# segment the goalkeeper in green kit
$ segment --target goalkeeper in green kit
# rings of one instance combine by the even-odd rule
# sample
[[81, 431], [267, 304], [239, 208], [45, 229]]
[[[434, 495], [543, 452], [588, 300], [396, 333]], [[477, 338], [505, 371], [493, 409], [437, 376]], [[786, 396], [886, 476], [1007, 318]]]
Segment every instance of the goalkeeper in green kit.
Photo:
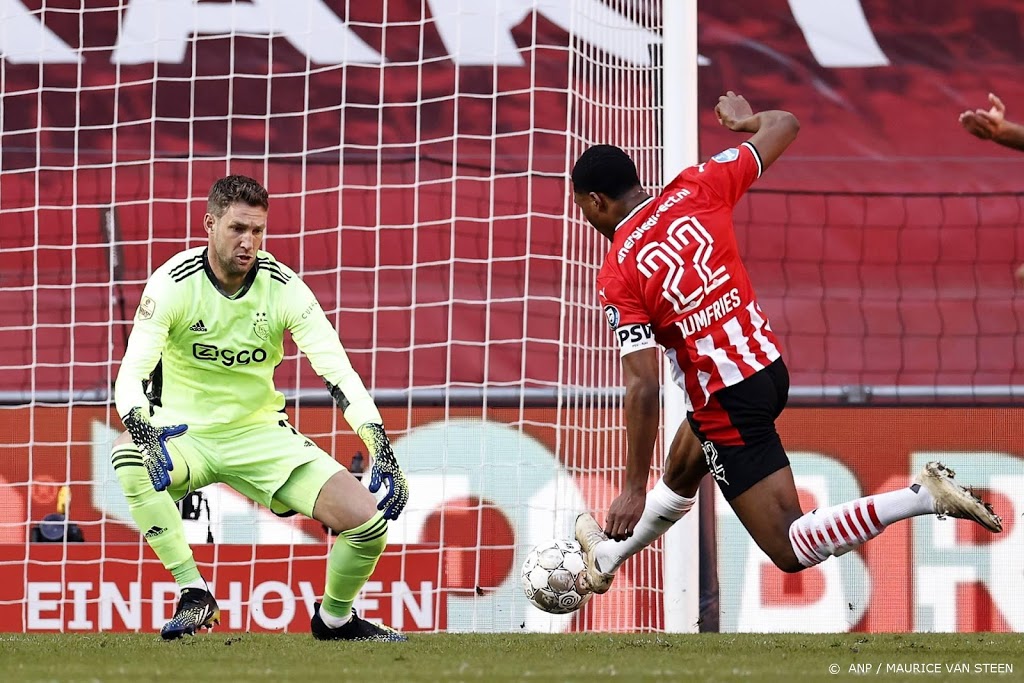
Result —
[[[408, 499], [408, 485], [393, 453], [379, 413], [313, 293], [294, 272], [260, 249], [267, 225], [268, 192], [252, 178], [234, 175], [217, 180], [210, 191], [204, 226], [209, 236], [208, 246], [180, 252], [153, 273], [147, 282], [115, 385], [115, 405], [127, 431], [115, 441], [111, 461], [135, 521], [150, 546], [182, 590], [176, 611], [160, 632], [168, 641], [220, 622], [219, 608], [194, 560], [175, 501], [211, 483], [221, 482], [279, 514], [295, 511], [315, 519], [339, 534], [328, 557], [324, 599], [316, 607], [310, 628], [317, 639], [396, 641], [407, 640], [401, 634], [359, 618], [351, 607], [385, 548], [389, 521], [398, 518]], [[365, 442], [372, 458], [369, 492], [353, 475], [288, 423], [283, 395], [274, 388], [273, 373], [283, 356], [283, 336], [286, 329], [325, 382], [348, 423]]]

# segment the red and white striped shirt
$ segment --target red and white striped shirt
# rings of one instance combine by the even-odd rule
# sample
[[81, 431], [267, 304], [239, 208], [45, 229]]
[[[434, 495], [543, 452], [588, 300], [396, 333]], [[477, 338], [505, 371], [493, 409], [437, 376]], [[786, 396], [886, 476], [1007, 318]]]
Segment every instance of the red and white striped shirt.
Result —
[[742, 381], [782, 356], [780, 346], [756, 300], [754, 291], [738, 252], [732, 218], [733, 206], [761, 173], [762, 165], [756, 149], [747, 141], [738, 148], [725, 150], [705, 163], [685, 169], [657, 196], [637, 206], [617, 227], [613, 243], [596, 281], [605, 314], [619, 341], [622, 355], [660, 344], [672, 364], [676, 383], [686, 392], [695, 411], [703, 407], [714, 392]]

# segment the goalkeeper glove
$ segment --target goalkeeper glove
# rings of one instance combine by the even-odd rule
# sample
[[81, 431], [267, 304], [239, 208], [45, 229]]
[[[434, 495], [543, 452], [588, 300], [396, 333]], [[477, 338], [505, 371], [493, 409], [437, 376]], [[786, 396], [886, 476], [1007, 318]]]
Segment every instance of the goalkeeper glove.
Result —
[[358, 429], [358, 434], [364, 442], [373, 460], [369, 490], [375, 494], [380, 490], [382, 485], [386, 486], [386, 493], [379, 502], [377, 508], [382, 511], [385, 519], [396, 520], [408, 501], [409, 489], [406, 479], [393, 453], [390, 443], [382, 425], [368, 422]]
[[159, 428], [154, 426], [140, 407], [134, 407], [122, 420], [133, 442], [142, 453], [143, 462], [155, 491], [164, 491], [171, 483], [169, 472], [173, 470], [173, 464], [166, 446], [166, 441], [185, 432], [188, 426], [183, 424]]

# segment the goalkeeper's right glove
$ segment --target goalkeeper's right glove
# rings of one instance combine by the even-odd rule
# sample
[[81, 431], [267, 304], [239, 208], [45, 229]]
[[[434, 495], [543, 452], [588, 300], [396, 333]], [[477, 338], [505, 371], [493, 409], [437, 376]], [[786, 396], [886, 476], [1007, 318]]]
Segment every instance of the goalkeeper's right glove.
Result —
[[143, 457], [143, 462], [155, 491], [164, 491], [171, 483], [169, 472], [173, 470], [173, 463], [166, 447], [166, 441], [185, 432], [188, 426], [183, 424], [159, 428], [152, 425], [148, 417], [140, 407], [135, 407], [121, 419], [133, 442], [139, 449]]

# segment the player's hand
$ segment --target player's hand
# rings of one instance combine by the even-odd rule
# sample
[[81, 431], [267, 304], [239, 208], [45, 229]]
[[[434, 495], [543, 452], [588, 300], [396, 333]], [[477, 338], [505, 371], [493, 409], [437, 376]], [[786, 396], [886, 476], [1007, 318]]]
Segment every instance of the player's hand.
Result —
[[995, 94], [989, 93], [989, 101], [992, 106], [989, 110], [979, 109], [972, 111], [966, 111], [960, 114], [959, 119], [960, 124], [969, 132], [979, 138], [986, 140], [996, 138], [1003, 129], [1005, 124], [1005, 105]]
[[643, 512], [646, 502], [646, 492], [626, 488], [612, 503], [607, 516], [604, 530], [608, 537], [614, 540], [623, 540], [631, 536]]
[[127, 415], [122, 417], [122, 421], [134, 443], [142, 453], [144, 465], [155, 490], [164, 491], [171, 483], [169, 472], [173, 470], [173, 463], [166, 447], [166, 441], [187, 431], [187, 425], [183, 424], [159, 428], [153, 426], [143, 409], [135, 406]]
[[756, 132], [747, 129], [747, 121], [753, 117], [753, 111], [751, 106], [743, 96], [737, 94], [730, 90], [725, 95], [721, 95], [715, 109], [716, 115], [720, 123], [731, 130], [745, 132]]
[[382, 511], [385, 519], [396, 520], [408, 502], [409, 488], [405, 477], [393, 453], [390, 443], [382, 425], [373, 423], [368, 423], [359, 428], [358, 433], [366, 445], [373, 461], [369, 489], [371, 493], [377, 494], [383, 484], [386, 488], [386, 492], [378, 503], [377, 508]]

